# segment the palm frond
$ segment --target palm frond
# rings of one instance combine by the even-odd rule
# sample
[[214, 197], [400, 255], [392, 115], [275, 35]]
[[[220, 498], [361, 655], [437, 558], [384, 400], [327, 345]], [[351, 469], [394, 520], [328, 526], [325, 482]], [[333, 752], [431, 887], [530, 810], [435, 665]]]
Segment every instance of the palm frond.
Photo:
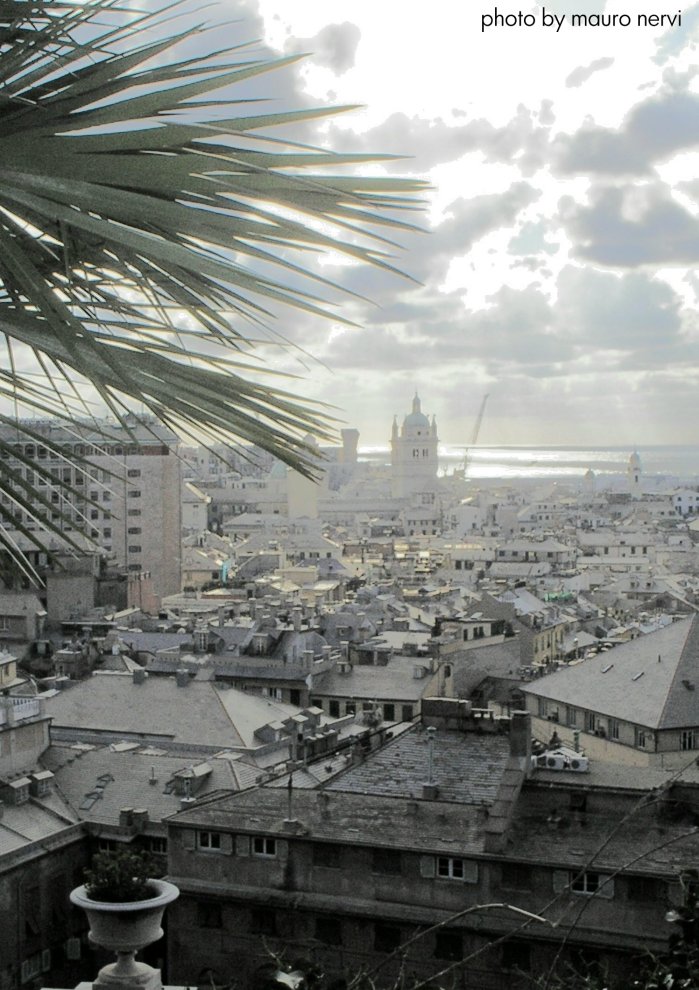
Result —
[[[259, 57], [244, 44], [203, 56], [176, 57], [177, 45], [206, 30], [180, 26], [181, 3], [165, 3], [156, 10], [135, 13], [115, 0], [0, 0], [0, 341], [3, 335], [9, 359], [0, 390], [22, 410], [42, 408], [69, 417], [77, 412], [65, 396], [79, 400], [85, 382], [118, 419], [134, 403], [192, 435], [214, 442], [255, 443], [304, 473], [312, 471], [305, 435], [327, 436], [332, 425], [326, 410], [275, 385], [255, 351], [256, 330], [269, 327], [284, 309], [339, 319], [340, 288], [307, 266], [307, 253], [342, 252], [353, 260], [395, 271], [395, 246], [390, 234], [413, 226], [399, 214], [417, 209], [422, 182], [356, 173], [361, 166], [382, 156], [340, 154], [282, 139], [270, 129], [317, 119], [339, 108], [260, 112], [249, 82], [296, 59]], [[24, 348], [44, 376], [41, 386], [14, 361], [13, 345]], [[13, 489], [13, 499], [24, 512], [31, 493], [0, 471], [0, 493]]]

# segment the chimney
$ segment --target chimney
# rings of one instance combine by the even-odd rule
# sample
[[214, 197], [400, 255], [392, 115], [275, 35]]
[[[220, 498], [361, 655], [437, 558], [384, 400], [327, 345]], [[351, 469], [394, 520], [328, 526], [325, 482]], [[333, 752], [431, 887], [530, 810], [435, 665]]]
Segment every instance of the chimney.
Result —
[[145, 809], [140, 808], [138, 809], [134, 809], [132, 813], [132, 823], [134, 828], [139, 832], [143, 831], [149, 819], [149, 812]]
[[349, 641], [344, 640], [340, 642], [341, 658], [343, 662], [348, 662], [349, 658]]
[[301, 630], [302, 618], [302, 610], [298, 605], [292, 609], [291, 616], [293, 627], [296, 632], [298, 632]]
[[133, 670], [132, 675], [132, 680], [134, 685], [140, 685], [145, 683], [147, 677], [147, 673], [145, 669], [140, 667]]
[[311, 671], [313, 667], [314, 659], [314, 650], [304, 650], [302, 655], [303, 657], [303, 666], [306, 671]]
[[521, 768], [529, 772], [531, 765], [531, 719], [529, 711], [513, 711], [511, 717], [509, 738], [510, 744], [510, 756], [516, 759]]
[[322, 647], [322, 657], [323, 661], [329, 661], [332, 653], [332, 649], [330, 645], [326, 645]]
[[223, 628], [225, 619], [225, 606], [219, 606], [218, 611], [218, 627], [219, 629]]
[[178, 669], [176, 672], [176, 683], [178, 688], [185, 688], [188, 686], [190, 678], [189, 673], [186, 669]]
[[119, 826], [123, 828], [131, 828], [133, 824], [133, 808], [122, 808], [119, 813]]

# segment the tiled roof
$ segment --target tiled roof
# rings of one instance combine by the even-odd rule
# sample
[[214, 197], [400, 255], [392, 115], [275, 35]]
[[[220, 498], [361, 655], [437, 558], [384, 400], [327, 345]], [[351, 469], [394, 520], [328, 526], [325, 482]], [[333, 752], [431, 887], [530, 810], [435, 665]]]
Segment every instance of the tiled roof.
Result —
[[[452, 804], [440, 801], [407, 801], [403, 798], [300, 788], [292, 793], [292, 814], [300, 824], [301, 832], [296, 833], [301, 840], [305, 833], [317, 840], [375, 847], [398, 848], [463, 855], [483, 852], [486, 817], [481, 809], [475, 806]], [[283, 826], [288, 814], [288, 794], [285, 788], [265, 787], [227, 796], [180, 813], [174, 820], [176, 824], [215, 829], [233, 829], [249, 833], [288, 835]]]
[[651, 728], [660, 729], [699, 726], [699, 617], [680, 620], [671, 625], [591, 658], [576, 666], [562, 668], [525, 687], [526, 693], [582, 708]]
[[588, 868], [613, 872], [624, 866], [633, 872], [649, 872], [653, 874], [676, 874], [686, 867], [695, 865], [699, 856], [699, 833], [694, 825], [694, 816], [691, 812], [683, 817], [671, 804], [640, 799], [634, 810], [621, 822], [618, 810], [587, 811], [581, 815], [569, 810], [568, 793], [562, 793], [560, 805], [552, 812], [548, 803], [544, 810], [535, 790], [529, 793], [525, 790], [516, 810], [508, 834], [508, 846], [516, 858], [538, 863], [543, 862], [568, 868]]
[[52, 728], [70, 729], [75, 737], [82, 730], [91, 735], [100, 732], [118, 736], [148, 738], [220, 748], [255, 747], [254, 732], [271, 721], [284, 719], [298, 712], [297, 708], [279, 703], [231, 688], [220, 689], [207, 681], [192, 680], [186, 687], [178, 687], [173, 677], [150, 677], [140, 684], [134, 684], [131, 675], [111, 674], [94, 675], [66, 690], [46, 699], [46, 712], [53, 718]]
[[0, 856], [23, 847], [32, 842], [41, 841], [59, 833], [72, 824], [78, 821], [77, 817], [59, 796], [54, 793], [40, 800], [34, 799], [17, 806], [9, 805], [5, 806], [0, 824]]
[[[509, 754], [509, 741], [507, 736], [446, 731], [435, 732], [433, 747], [433, 780], [439, 786], [439, 800], [479, 805], [490, 804], [494, 801]], [[403, 797], [420, 796], [422, 785], [428, 779], [428, 755], [427, 734], [417, 728], [402, 734], [363, 762], [349, 769], [328, 786], [327, 790]]]
[[174, 649], [184, 646], [191, 648], [193, 636], [189, 633], [175, 633], [128, 631], [121, 631], [119, 635], [122, 642], [130, 648], [136, 651], [154, 653], [167, 649]]
[[[57, 785], [80, 817], [86, 820], [118, 824], [121, 808], [146, 808], [151, 822], [156, 822], [180, 809], [180, 796], [173, 791], [172, 782], [174, 773], [202, 763], [201, 757], [170, 756], [146, 751], [141, 747], [121, 752], [106, 746], [80, 752], [68, 746], [53, 746], [44, 754], [43, 763], [54, 772]], [[237, 790], [240, 785], [234, 769], [235, 764], [224, 758], [208, 756], [205, 762], [212, 770], [194, 796], [199, 797], [218, 789]], [[251, 784], [262, 771], [248, 765], [252, 776]]]
[[342, 674], [333, 669], [314, 677], [313, 691], [319, 694], [370, 700], [404, 700], [408, 702], [415, 702], [421, 698], [430, 680], [430, 675], [423, 678], [414, 678], [413, 671], [415, 666], [424, 666], [429, 661], [416, 657], [392, 656], [386, 665], [354, 665], [350, 673]]

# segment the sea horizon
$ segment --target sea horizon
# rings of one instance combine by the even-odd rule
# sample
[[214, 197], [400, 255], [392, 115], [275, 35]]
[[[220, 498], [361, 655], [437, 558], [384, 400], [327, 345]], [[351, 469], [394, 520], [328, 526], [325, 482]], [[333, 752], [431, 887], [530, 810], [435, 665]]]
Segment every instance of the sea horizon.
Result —
[[[648, 478], [699, 479], [699, 444], [652, 444], [633, 447], [622, 445], [544, 445], [494, 444], [470, 446], [464, 445], [440, 444], [438, 456], [440, 472], [449, 474], [463, 466], [464, 458], [468, 452], [466, 472], [469, 479], [564, 478], [571, 480], [581, 479], [589, 469], [599, 476], [625, 475], [631, 454], [637, 452], [641, 460], [642, 474]], [[390, 445], [361, 445], [358, 450], [359, 460], [390, 464]]]

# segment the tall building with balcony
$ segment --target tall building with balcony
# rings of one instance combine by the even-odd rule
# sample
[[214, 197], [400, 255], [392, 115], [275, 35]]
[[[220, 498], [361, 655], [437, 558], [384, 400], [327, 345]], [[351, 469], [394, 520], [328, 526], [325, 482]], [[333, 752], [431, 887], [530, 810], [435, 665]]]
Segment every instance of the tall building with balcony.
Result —
[[[11, 472], [35, 486], [52, 506], [51, 521], [67, 539], [45, 528], [42, 538], [51, 550], [65, 550], [68, 538], [87, 550], [96, 545], [116, 564], [134, 574], [150, 572], [155, 593], [160, 597], [179, 592], [181, 580], [181, 463], [177, 453], [177, 436], [155, 421], [145, 422], [132, 419], [127, 428], [105, 422], [99, 430], [87, 424], [69, 428], [57, 421], [37, 421], [30, 424], [37, 440], [30, 443], [25, 436], [16, 438], [11, 426], [3, 428], [2, 438], [16, 453], [6, 448], [0, 453], [7, 475]], [[18, 543], [31, 551], [31, 545], [19, 527], [35, 533], [43, 527], [39, 520], [12, 501], [11, 493], [2, 496], [3, 507], [15, 517]], [[43, 517], [48, 512], [37, 499], [36, 516]], [[35, 554], [39, 566], [43, 561], [40, 554]]]

